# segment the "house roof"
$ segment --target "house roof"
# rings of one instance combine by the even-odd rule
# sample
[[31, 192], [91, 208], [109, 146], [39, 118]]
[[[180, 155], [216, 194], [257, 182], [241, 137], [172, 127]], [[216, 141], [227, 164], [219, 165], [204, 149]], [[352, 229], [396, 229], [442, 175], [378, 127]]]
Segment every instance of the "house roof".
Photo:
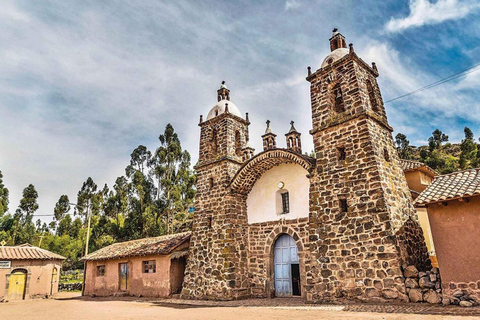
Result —
[[182, 244], [190, 239], [191, 232], [184, 232], [182, 233], [141, 239], [116, 243], [98, 250], [82, 258], [82, 260], [90, 261], [95, 260], [101, 260], [114, 259], [126, 257], [152, 255], [158, 255], [169, 254]]
[[431, 175], [433, 177], [438, 175], [437, 172], [422, 162], [410, 160], [400, 159], [400, 163], [402, 168], [404, 172], [419, 170], [426, 173], [427, 174]]
[[480, 168], [476, 168], [439, 176], [424, 190], [421, 193], [415, 201], [415, 206], [422, 206], [431, 203], [457, 199], [459, 198], [468, 197], [475, 195], [480, 195]]
[[17, 246], [0, 246], [0, 260], [4, 259], [7, 260], [65, 260], [66, 258], [62, 256], [44, 249], [37, 247], [32, 246], [28, 244]]

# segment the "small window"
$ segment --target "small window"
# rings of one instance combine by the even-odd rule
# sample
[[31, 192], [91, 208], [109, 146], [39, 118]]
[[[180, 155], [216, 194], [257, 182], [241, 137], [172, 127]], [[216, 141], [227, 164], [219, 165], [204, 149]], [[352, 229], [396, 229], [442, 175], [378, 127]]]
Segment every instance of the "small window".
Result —
[[143, 272], [146, 273], [156, 273], [156, 260], [151, 260], [147, 261], [143, 261]]
[[212, 188], [213, 188], [214, 184], [214, 180], [212, 176], [210, 179], [209, 177], [209, 187]]
[[388, 152], [387, 148], [384, 148], [384, 152], [383, 150], [384, 155], [384, 159], [388, 162], [390, 161], [390, 156]]
[[100, 265], [96, 267], [97, 273], [97, 277], [104, 276], [105, 276], [105, 265]]
[[347, 200], [345, 199], [339, 199], [339, 203], [340, 209], [341, 212], [346, 213], [348, 211], [348, 207]]
[[345, 111], [344, 104], [343, 96], [340, 84], [338, 83], [333, 87], [332, 96], [333, 94], [334, 108], [336, 112], [343, 112]]
[[219, 113], [217, 109], [215, 112], [215, 116], [218, 116]]
[[281, 213], [285, 214], [289, 213], [289, 192], [285, 192], [281, 194], [282, 202], [282, 206], [283, 212]]
[[207, 220], [207, 224], [210, 229], [212, 226], [212, 217], [208, 217]]
[[338, 154], [338, 160], [343, 161], [346, 159], [346, 152], [344, 147], [339, 147], [341, 148], [337, 148]]

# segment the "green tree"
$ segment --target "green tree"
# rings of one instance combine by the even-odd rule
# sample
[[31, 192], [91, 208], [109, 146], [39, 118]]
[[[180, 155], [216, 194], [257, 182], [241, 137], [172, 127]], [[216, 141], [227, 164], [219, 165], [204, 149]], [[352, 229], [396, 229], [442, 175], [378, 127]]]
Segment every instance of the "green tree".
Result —
[[477, 157], [477, 145], [474, 140], [473, 132], [466, 126], [464, 129], [465, 138], [461, 142], [460, 146], [461, 152], [459, 160], [459, 165], [462, 170], [474, 167], [478, 164]]
[[69, 212], [71, 208], [69, 199], [67, 195], [61, 195], [55, 206], [54, 211], [54, 216], [55, 220], [59, 221], [63, 219], [68, 212]]
[[9, 197], [9, 190], [4, 186], [3, 181], [3, 175], [1, 171], [0, 172], [0, 217], [5, 213], [8, 211]]
[[33, 184], [28, 185], [23, 191], [23, 196], [20, 202], [19, 208], [23, 216], [23, 223], [26, 224], [32, 222], [34, 211], [38, 210], [39, 206], [37, 202], [38, 194]]
[[432, 151], [441, 147], [443, 142], [447, 142], [448, 140], [448, 136], [438, 129], [435, 129], [432, 133], [432, 135], [429, 139], [428, 138], [430, 151]]
[[404, 134], [400, 133], [398, 133], [395, 138], [396, 143], [399, 156], [402, 159], [410, 160], [414, 158], [413, 155], [413, 149], [410, 145], [410, 142]]
[[91, 210], [90, 214], [98, 214], [100, 207], [99, 197], [97, 193], [97, 186], [91, 177], [88, 177], [86, 181], [83, 184], [80, 190], [77, 195], [77, 199], [76, 214], [83, 216], [86, 223], [88, 218], [87, 213]]

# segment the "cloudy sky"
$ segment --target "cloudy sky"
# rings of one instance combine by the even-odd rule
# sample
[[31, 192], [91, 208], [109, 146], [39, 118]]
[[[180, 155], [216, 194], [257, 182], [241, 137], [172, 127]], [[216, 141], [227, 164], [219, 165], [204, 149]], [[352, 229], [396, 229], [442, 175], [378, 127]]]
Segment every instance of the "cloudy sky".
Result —
[[[36, 186], [40, 196], [38, 214], [51, 214], [60, 194], [68, 194], [73, 202], [83, 181], [90, 175], [99, 186], [112, 185], [116, 177], [123, 174], [132, 150], [141, 143], [154, 150], [158, 144], [158, 137], [167, 123], [171, 122], [195, 162], [198, 154], [199, 114], [206, 115], [216, 101], [216, 91], [223, 79], [231, 90], [231, 99], [243, 113], [250, 112], [251, 143], [259, 152], [266, 119], [271, 119], [273, 131], [282, 137], [292, 119], [303, 134], [304, 150], [312, 150], [309, 86], [305, 79], [307, 65], [317, 70], [329, 49], [328, 40], [334, 27], [338, 28], [366, 62], [376, 61], [380, 74], [379, 83], [385, 101], [480, 64], [480, 2], [471, 0], [337, 1], [324, 0], [242, 1], [106, 1], [47, 1], [0, 0], [0, 169], [4, 175], [4, 182], [11, 191], [10, 208], [12, 213], [18, 205], [22, 189], [30, 183]], [[388, 103], [386, 107], [390, 123], [397, 132], [405, 133], [413, 144], [423, 144], [436, 127], [447, 133], [453, 142], [462, 140], [463, 126], [468, 125], [478, 137], [480, 133], [480, 70], [416, 95]]]

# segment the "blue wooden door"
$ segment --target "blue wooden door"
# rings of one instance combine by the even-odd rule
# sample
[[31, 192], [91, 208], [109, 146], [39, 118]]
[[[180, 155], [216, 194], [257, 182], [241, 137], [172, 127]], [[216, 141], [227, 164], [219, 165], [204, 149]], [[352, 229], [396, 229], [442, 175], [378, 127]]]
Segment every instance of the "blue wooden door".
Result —
[[288, 296], [292, 295], [292, 283], [291, 264], [299, 264], [298, 249], [293, 238], [286, 234], [282, 234], [277, 240], [274, 247], [274, 262], [275, 292], [276, 296]]

